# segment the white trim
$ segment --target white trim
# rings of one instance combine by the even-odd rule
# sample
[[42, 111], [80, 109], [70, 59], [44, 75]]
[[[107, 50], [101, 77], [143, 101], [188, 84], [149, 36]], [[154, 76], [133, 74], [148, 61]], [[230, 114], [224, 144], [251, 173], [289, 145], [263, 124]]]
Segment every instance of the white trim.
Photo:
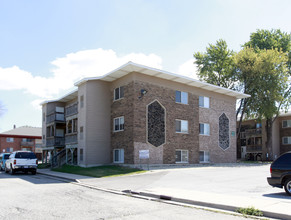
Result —
[[[175, 149], [175, 163], [181, 164], [184, 163], [182, 164], [189, 163], [189, 150], [181, 149]], [[181, 161], [176, 161], [176, 153], [177, 151], [181, 151]], [[182, 152], [187, 152], [187, 161], [182, 161]]]
[[[118, 164], [124, 163], [124, 150], [123, 148], [119, 148], [117, 149], [113, 149], [113, 163]], [[116, 160], [115, 155], [115, 151], [118, 151], [119, 152], [119, 156], [118, 160]]]
[[[291, 136], [285, 136], [283, 137], [282, 138], [282, 145], [291, 145]], [[284, 143], [284, 138], [287, 138], [288, 143]]]
[[[119, 132], [124, 131], [124, 121], [125, 123], [124, 118], [124, 116], [120, 116], [120, 117], [113, 118], [113, 132]], [[115, 119], [119, 119], [119, 130], [115, 130]], [[120, 121], [121, 117], [123, 120], [123, 128], [121, 129], [120, 130], [120, 125], [121, 125]]]
[[[291, 120], [282, 120], [282, 128], [290, 128], [291, 127], [291, 125], [290, 126], [288, 126], [288, 121], [290, 121], [291, 122]], [[287, 122], [287, 126], [285, 127], [283, 125], [284, 124], [284, 121], [286, 121]], [[290, 124], [291, 124], [291, 123]]]
[[[175, 131], [176, 133], [185, 134], [189, 134], [189, 121], [187, 120], [179, 119], [175, 119]], [[183, 132], [182, 129], [182, 121], [188, 122], [187, 123], [187, 132]], [[181, 131], [176, 131], [176, 121], [180, 121], [181, 123]]]
[[[199, 135], [208, 136], [212, 135], [211, 134], [210, 129], [211, 131], [210, 127], [210, 124], [208, 123], [203, 123], [199, 122]], [[201, 134], [200, 131], [200, 124], [207, 124], [209, 128], [209, 134], [204, 134], [206, 133]]]
[[250, 97], [250, 95], [239, 92], [229, 89], [214, 85], [204, 82], [188, 77], [162, 70], [146, 66], [140, 64], [134, 63], [130, 61], [116, 69], [102, 76], [96, 77], [92, 77], [84, 78], [76, 82], [74, 85], [78, 86], [88, 81], [95, 80], [99, 80], [101, 79], [105, 81], [113, 81], [126, 75], [134, 71], [143, 73], [143, 74], [165, 79], [172, 81], [178, 82], [184, 84], [198, 88], [200, 88], [229, 96], [236, 97], [237, 99], [246, 98]]
[[[181, 91], [179, 90], [175, 90], [175, 103], [186, 105], [190, 104], [189, 103], [189, 97], [188, 92]], [[183, 103], [182, 100], [182, 95], [183, 93], [187, 95], [187, 103]], [[180, 96], [181, 102], [177, 102], [176, 97], [176, 92], [180, 92]]]
[[[114, 88], [114, 92], [113, 90], [114, 96], [113, 101], [118, 101], [124, 98], [124, 90], [124, 86], [121, 86]], [[119, 89], [119, 97], [117, 100], [116, 97], [115, 90], [118, 89]], [[123, 95], [121, 98], [120, 95], [120, 88], [123, 87]]]

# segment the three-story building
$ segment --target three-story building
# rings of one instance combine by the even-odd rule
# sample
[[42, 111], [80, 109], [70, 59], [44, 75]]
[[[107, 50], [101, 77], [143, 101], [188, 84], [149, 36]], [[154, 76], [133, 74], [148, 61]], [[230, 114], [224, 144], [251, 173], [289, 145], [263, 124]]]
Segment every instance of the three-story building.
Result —
[[45, 150], [54, 154], [63, 155], [67, 162], [73, 162], [84, 167], [113, 163], [135, 164], [144, 163], [156, 164], [205, 163], [224, 163], [236, 161], [236, 118], [235, 111], [237, 99], [249, 97], [248, 95], [168, 72], [129, 62], [117, 69], [101, 77], [84, 78], [75, 84], [77, 90], [57, 100], [43, 102], [43, 134]]

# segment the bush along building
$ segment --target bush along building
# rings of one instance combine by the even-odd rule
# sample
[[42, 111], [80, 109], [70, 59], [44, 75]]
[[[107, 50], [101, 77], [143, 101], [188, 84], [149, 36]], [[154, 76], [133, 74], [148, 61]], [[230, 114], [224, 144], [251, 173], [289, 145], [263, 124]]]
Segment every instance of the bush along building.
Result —
[[255, 119], [242, 121], [241, 130], [237, 143], [237, 151], [238, 159], [255, 161], [259, 160], [274, 160], [282, 154], [286, 152], [291, 151], [291, 111], [286, 113], [281, 113], [275, 120], [273, 124], [272, 131], [272, 151], [273, 159], [268, 153], [266, 146], [267, 137], [265, 128], [266, 124], [265, 120], [260, 121]]
[[42, 103], [43, 113], [43, 136], [44, 142], [43, 151], [46, 156], [50, 154], [53, 164], [60, 165], [64, 163], [77, 164], [85, 167], [111, 163], [124, 164], [137, 164], [141, 163], [158, 164], [170, 164], [221, 163], [236, 162], [236, 116], [235, 111], [237, 99], [249, 97], [248, 95], [164, 71], [130, 62], [101, 77], [84, 78], [75, 84], [77, 90], [59, 99]]

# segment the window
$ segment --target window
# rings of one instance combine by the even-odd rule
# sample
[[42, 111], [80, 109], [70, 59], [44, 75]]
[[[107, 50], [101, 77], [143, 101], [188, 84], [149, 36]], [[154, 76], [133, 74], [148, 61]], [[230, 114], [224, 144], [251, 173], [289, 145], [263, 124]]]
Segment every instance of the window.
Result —
[[14, 138], [6, 138], [6, 142], [14, 142]]
[[188, 93], [186, 92], [176, 91], [176, 103], [188, 104]]
[[114, 149], [113, 152], [113, 162], [116, 163], [124, 163], [124, 149]]
[[83, 126], [81, 126], [80, 129], [80, 140], [83, 140], [83, 135], [84, 137], [83, 130]]
[[282, 127], [285, 128], [291, 127], [291, 120], [283, 120], [282, 123]]
[[22, 142], [33, 142], [33, 139], [25, 138], [24, 139], [23, 137]]
[[50, 125], [52, 126], [48, 126], [46, 130], [47, 134], [45, 135], [48, 137], [53, 137], [55, 135], [54, 126], [55, 125]]
[[175, 157], [176, 163], [188, 163], [188, 150], [176, 150], [176, 154]]
[[76, 133], [77, 131], [77, 117], [76, 119], [68, 120], [67, 123], [67, 134]]
[[13, 152], [13, 148], [7, 147], [6, 150], [7, 154], [9, 152]]
[[291, 144], [291, 137], [290, 136], [288, 137], [283, 137], [282, 139], [283, 145], [287, 145]]
[[205, 151], [200, 151], [199, 154], [199, 161], [202, 163], [208, 163], [209, 161], [209, 152]]
[[114, 118], [113, 122], [114, 120], [114, 122], [113, 129], [114, 127], [114, 132], [121, 131], [125, 130], [124, 129], [124, 117], [122, 116], [123, 117]]
[[188, 121], [186, 120], [176, 120], [176, 133], [188, 133]]
[[199, 126], [199, 133], [202, 135], [210, 135], [210, 128], [209, 124], [204, 123], [200, 123]]
[[43, 122], [45, 122], [45, 117], [46, 119], [45, 114], [45, 113], [43, 113]]
[[64, 137], [65, 130], [63, 129], [56, 129], [56, 135], [54, 136], [59, 137]]
[[84, 95], [80, 96], [80, 108], [83, 108], [84, 106]]
[[60, 113], [64, 113], [64, 107], [56, 107], [56, 112]]
[[118, 100], [124, 97], [124, 88], [122, 85], [121, 87], [115, 88], [114, 93], [114, 100]]
[[83, 161], [83, 149], [80, 149], [80, 161]]
[[209, 108], [209, 97], [199, 96], [199, 107]]

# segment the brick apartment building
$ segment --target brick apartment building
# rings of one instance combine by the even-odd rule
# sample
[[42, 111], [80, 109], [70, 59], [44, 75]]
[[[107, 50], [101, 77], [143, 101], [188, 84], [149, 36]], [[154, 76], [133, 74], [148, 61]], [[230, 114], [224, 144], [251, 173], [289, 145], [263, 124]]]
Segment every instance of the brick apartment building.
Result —
[[272, 135], [272, 141], [273, 157], [267, 153], [266, 143], [267, 137], [266, 138], [265, 120], [260, 121], [254, 120], [247, 120], [242, 122], [241, 133], [238, 139], [237, 145], [238, 155], [238, 159], [249, 160], [271, 160], [275, 159], [282, 154], [288, 151], [291, 151], [291, 111], [286, 113], [281, 113], [276, 119], [273, 124]]
[[41, 147], [42, 143], [41, 128], [36, 127], [24, 126], [16, 128], [14, 125], [14, 129], [1, 133], [0, 134], [0, 151], [1, 153], [6, 152], [11, 152], [20, 150], [24, 150], [31, 151], [36, 153], [39, 159], [41, 158], [41, 154], [42, 152]]
[[45, 155], [51, 154], [59, 158], [63, 157], [66, 162], [86, 166], [115, 163], [134, 164], [147, 162], [151, 164], [200, 163], [224, 163], [236, 161], [236, 118], [235, 111], [237, 99], [250, 96], [241, 93], [168, 72], [130, 62], [101, 77], [85, 78], [75, 84], [77, 90], [59, 99], [42, 103], [43, 115], [42, 133], [44, 142], [43, 150]]

